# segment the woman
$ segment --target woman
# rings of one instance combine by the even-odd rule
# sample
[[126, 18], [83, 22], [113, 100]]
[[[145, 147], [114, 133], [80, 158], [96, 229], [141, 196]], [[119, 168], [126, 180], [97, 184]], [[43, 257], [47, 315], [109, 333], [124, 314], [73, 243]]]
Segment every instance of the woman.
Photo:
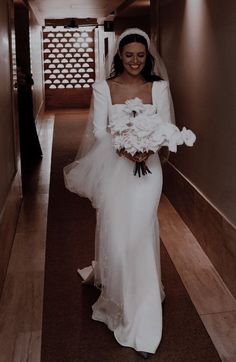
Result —
[[[154, 60], [149, 51], [150, 43], [148, 35], [140, 29], [128, 29], [120, 35], [117, 44], [117, 52], [114, 58], [112, 75], [108, 81], [95, 82], [93, 89], [93, 108], [92, 121], [94, 138], [92, 142], [87, 142], [85, 137], [85, 146], [89, 143], [86, 152], [82, 151], [82, 157], [65, 168], [65, 182], [68, 189], [90, 199], [97, 210], [96, 238], [95, 247], [96, 253], [93, 268], [95, 285], [101, 288], [101, 294], [97, 301], [92, 307], [93, 311], [92, 318], [105, 323], [114, 333], [115, 338], [121, 345], [134, 348], [146, 359], [150, 353], [155, 353], [161, 339], [162, 329], [162, 302], [164, 298], [164, 293], [161, 281], [159, 245], [159, 231], [157, 217], [157, 208], [159, 203], [162, 187], [162, 171], [158, 153], [154, 154], [150, 152], [143, 153], [139, 152], [132, 156], [124, 150], [116, 152], [113, 146], [111, 136], [109, 132], [109, 119], [122, 110], [127, 100], [137, 97], [143, 101], [145, 107], [155, 104], [163, 120], [171, 123], [171, 101], [168, 82], [153, 74]], [[141, 177], [134, 176], [132, 170], [135, 163], [144, 161], [152, 173]], [[86, 268], [79, 271], [85, 280], [90, 269]]]

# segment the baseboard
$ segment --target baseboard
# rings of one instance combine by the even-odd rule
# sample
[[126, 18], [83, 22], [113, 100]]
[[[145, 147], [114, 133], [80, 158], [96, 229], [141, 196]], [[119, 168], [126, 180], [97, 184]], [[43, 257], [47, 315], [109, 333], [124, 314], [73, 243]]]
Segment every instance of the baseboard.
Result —
[[207, 199], [203, 197], [200, 193], [172, 164], [168, 162], [163, 166], [164, 180], [164, 186], [163, 190], [167, 197], [196, 238], [218, 272], [233, 295], [236, 297], [236, 280], [235, 276], [236, 266], [236, 229], [224, 216], [219, 213]]
[[1, 296], [10, 256], [15, 234], [18, 219], [21, 205], [22, 201], [21, 182], [20, 174], [21, 173], [17, 172], [12, 183], [4, 206], [0, 215], [0, 241], [1, 239], [0, 248], [1, 246], [0, 255], [0, 296]]

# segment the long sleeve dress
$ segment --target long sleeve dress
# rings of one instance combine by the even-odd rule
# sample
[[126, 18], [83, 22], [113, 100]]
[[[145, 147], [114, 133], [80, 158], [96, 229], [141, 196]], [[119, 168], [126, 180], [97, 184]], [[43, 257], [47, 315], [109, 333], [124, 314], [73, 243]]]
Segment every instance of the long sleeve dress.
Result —
[[[97, 211], [97, 218], [95, 242], [95, 259], [94, 268], [96, 285], [101, 287], [101, 294], [93, 307], [92, 318], [105, 323], [114, 333], [115, 338], [121, 345], [133, 348], [138, 351], [155, 352], [161, 340], [162, 328], [162, 302], [164, 294], [161, 278], [159, 243], [159, 227], [157, 217], [157, 210], [162, 189], [162, 171], [158, 153], [151, 155], [146, 162], [152, 173], [139, 178], [133, 175], [133, 162], [124, 157], [119, 157], [113, 147], [111, 137], [108, 131], [109, 120], [113, 113], [119, 111], [123, 104], [112, 104], [109, 87], [106, 81], [95, 82], [93, 89], [93, 131], [95, 138], [94, 144], [86, 155], [65, 168], [65, 180], [66, 186], [70, 191], [89, 198]], [[171, 122], [169, 85], [165, 80], [152, 83], [152, 101], [164, 121]]]

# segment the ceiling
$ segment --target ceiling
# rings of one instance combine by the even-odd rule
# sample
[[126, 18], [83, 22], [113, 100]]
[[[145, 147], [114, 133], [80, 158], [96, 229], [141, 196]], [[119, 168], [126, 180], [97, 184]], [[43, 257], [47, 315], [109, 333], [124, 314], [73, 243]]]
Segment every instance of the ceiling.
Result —
[[122, 17], [139, 17], [149, 16], [150, 6], [150, 0], [136, 0], [125, 5], [124, 3], [124, 7], [120, 6], [119, 9], [117, 16], [118, 15]]
[[150, 1], [148, 0], [29, 0], [29, 3], [40, 24], [44, 25], [44, 19], [82, 18], [93, 18], [102, 19], [107, 17], [114, 12], [120, 15], [125, 14], [125, 10], [128, 9], [129, 13], [135, 14], [136, 10], [142, 10], [145, 6], [149, 5]]

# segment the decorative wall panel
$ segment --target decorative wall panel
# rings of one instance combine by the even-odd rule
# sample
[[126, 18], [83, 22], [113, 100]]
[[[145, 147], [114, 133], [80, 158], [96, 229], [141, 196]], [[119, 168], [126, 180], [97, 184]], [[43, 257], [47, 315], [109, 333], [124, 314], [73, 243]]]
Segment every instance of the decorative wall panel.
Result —
[[44, 27], [43, 32], [44, 71], [45, 87], [46, 105], [50, 107], [54, 106], [65, 107], [84, 107], [89, 106], [90, 99], [92, 88], [91, 88], [95, 78], [95, 66], [94, 43], [94, 31], [90, 29], [79, 28], [77, 29], [65, 29], [62, 27]]

